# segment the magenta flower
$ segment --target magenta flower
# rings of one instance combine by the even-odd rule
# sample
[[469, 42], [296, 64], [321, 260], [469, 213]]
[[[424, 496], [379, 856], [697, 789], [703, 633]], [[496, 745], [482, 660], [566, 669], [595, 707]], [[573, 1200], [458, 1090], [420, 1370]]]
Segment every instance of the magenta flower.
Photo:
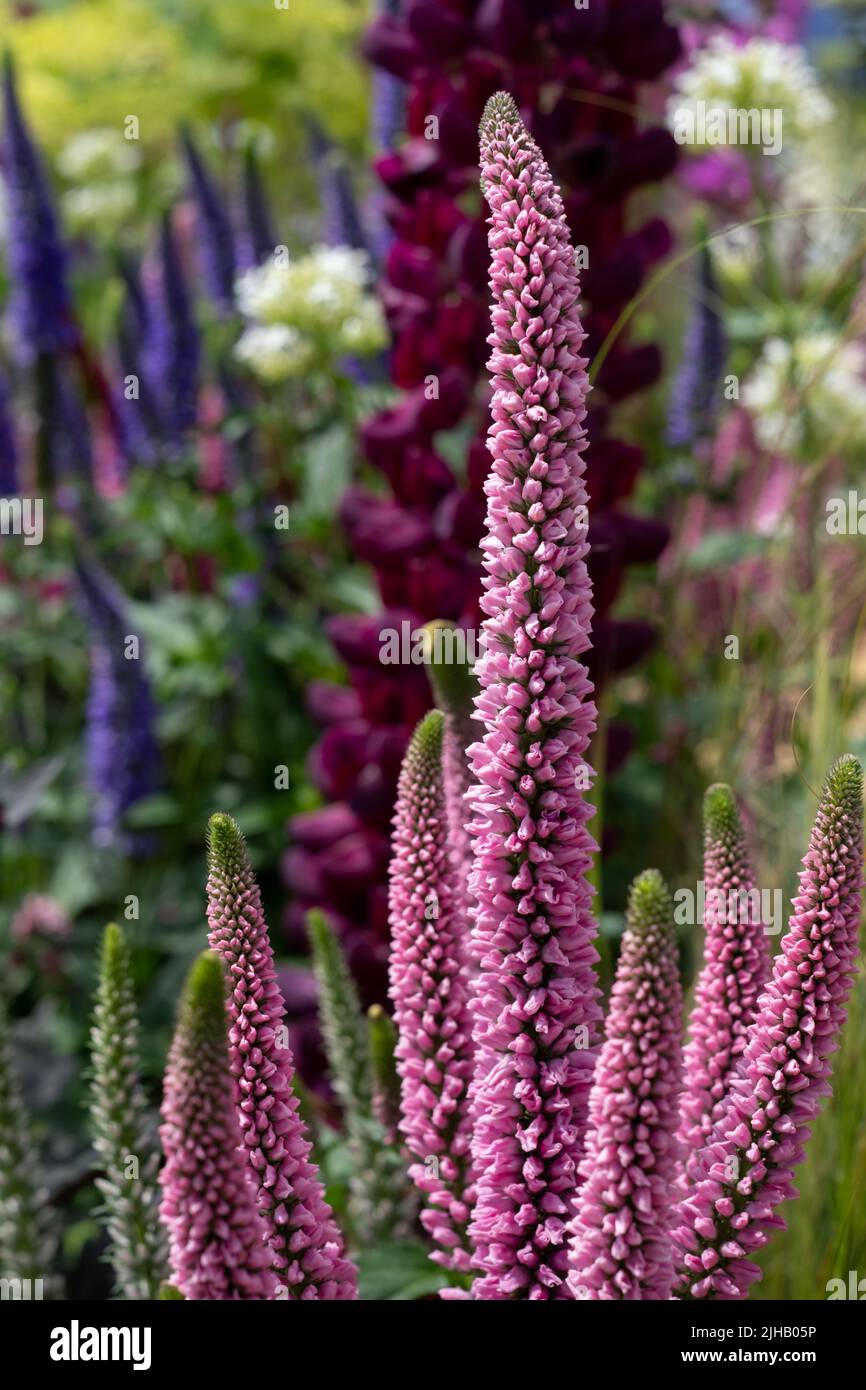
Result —
[[356, 1272], [344, 1253], [343, 1240], [325, 1198], [318, 1170], [310, 1158], [311, 1147], [292, 1087], [294, 1064], [284, 1020], [285, 1006], [276, 981], [273, 957], [259, 892], [240, 831], [229, 815], [215, 814], [209, 822], [208, 917], [211, 947], [223, 957], [229, 976], [229, 1050], [241, 1136], [256, 1183], [258, 1207], [268, 1227], [268, 1242], [280, 1283], [277, 1297], [285, 1286], [292, 1299], [344, 1300], [357, 1298]]
[[473, 1007], [476, 1054], [473, 1151], [478, 1195], [471, 1227], [475, 1266], [483, 1270], [473, 1296], [489, 1300], [566, 1298], [567, 1240], [592, 1072], [594, 1037], [600, 1017], [587, 872], [596, 846], [584, 826], [593, 809], [584, 797], [590, 771], [583, 757], [596, 724], [592, 687], [579, 657], [588, 649], [592, 605], [586, 566], [586, 496], [583, 461], [586, 378], [575, 263], [559, 193], [511, 98], [502, 92], [489, 100], [481, 126], [482, 182], [490, 208], [493, 402], [488, 443], [494, 462], [486, 487], [488, 503], [483, 606], [487, 647], [476, 668], [481, 688], [476, 707], [487, 732], [469, 751], [475, 778], [472, 891], [478, 904], [472, 947], [480, 970]]
[[704, 798], [704, 963], [696, 984], [684, 1061], [684, 1085], [681, 1107], [680, 1138], [684, 1147], [685, 1177], [691, 1185], [698, 1171], [702, 1149], [726, 1103], [732, 1077], [746, 1044], [747, 1032], [755, 1016], [757, 1001], [771, 970], [768, 940], [757, 909], [756, 887], [744, 833], [731, 789], [722, 783], [709, 788]]
[[742, 1299], [761, 1270], [746, 1257], [766, 1243], [769, 1231], [785, 1226], [775, 1208], [795, 1195], [793, 1176], [823, 1096], [829, 1092], [830, 1055], [837, 1047], [856, 959], [862, 894], [862, 768], [849, 754], [833, 765], [823, 790], [790, 921], [758, 1008], [727, 1104], [703, 1155], [694, 1190], [684, 1199], [675, 1213], [673, 1238], [680, 1251], [680, 1298]]
[[431, 1257], [446, 1267], [464, 1271], [470, 1269], [466, 1230], [473, 1198], [467, 1094], [471, 1071], [471, 1044], [463, 950], [464, 922], [460, 908], [462, 899], [449, 849], [442, 763], [444, 719], [434, 710], [421, 721], [410, 742], [399, 781], [390, 872], [389, 911], [391, 930], [390, 987], [398, 1033], [396, 1055], [401, 1084], [400, 1128], [413, 1161], [408, 1172], [426, 1201], [420, 1220], [438, 1248]]
[[667, 1235], [677, 1147], [675, 1136], [680, 1082], [682, 1005], [671, 897], [659, 873], [650, 869], [637, 878], [631, 888], [626, 931], [623, 938], [603, 1044], [594, 1077], [589, 1106], [590, 1119], [577, 1214], [574, 1224], [569, 1285], [576, 1298], [640, 1300], [669, 1299], [674, 1279], [673, 1249]]
[[190, 970], [165, 1075], [160, 1134], [166, 1161], [159, 1175], [163, 1193], [160, 1214], [170, 1239], [170, 1280], [188, 1300], [268, 1299], [275, 1296], [276, 1284], [266, 1243], [267, 1229], [258, 1212], [252, 1174], [244, 1158], [233, 1101], [226, 1037], [225, 981], [222, 963], [213, 952], [203, 952]]

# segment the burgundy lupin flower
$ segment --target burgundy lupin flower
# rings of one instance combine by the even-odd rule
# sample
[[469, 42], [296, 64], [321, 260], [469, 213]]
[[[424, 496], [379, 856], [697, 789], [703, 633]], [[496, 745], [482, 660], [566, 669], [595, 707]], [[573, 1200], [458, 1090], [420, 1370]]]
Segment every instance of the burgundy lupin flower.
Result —
[[426, 1201], [420, 1220], [438, 1247], [431, 1257], [444, 1266], [464, 1271], [470, 1269], [466, 1231], [472, 1202], [468, 1093], [471, 1070], [471, 1046], [464, 958], [465, 925], [455, 865], [450, 856], [442, 762], [444, 721], [441, 713], [433, 710], [419, 723], [408, 748], [399, 781], [390, 872], [389, 911], [391, 930], [390, 991], [398, 1033], [396, 1055], [401, 1084], [400, 1128], [413, 1161], [408, 1172]]
[[770, 970], [768, 939], [758, 913], [752, 911], [756, 889], [745, 836], [731, 788], [721, 783], [708, 789], [704, 801], [704, 962], [696, 984], [685, 1054], [680, 1133], [687, 1182], [692, 1183], [698, 1170], [701, 1151], [726, 1103], [731, 1080], [746, 1044], [747, 1032]]
[[569, 1286], [577, 1298], [638, 1300], [669, 1299], [674, 1279], [673, 1249], [668, 1238], [668, 1218], [674, 1182], [681, 1048], [682, 1005], [672, 901], [660, 874], [650, 869], [637, 878], [631, 888], [626, 931], [623, 938], [603, 1044], [595, 1072], [589, 1107], [590, 1123], [581, 1173], [583, 1180], [574, 1227]]
[[584, 825], [593, 810], [584, 795], [590, 771], [583, 757], [596, 724], [592, 688], [580, 658], [590, 645], [591, 588], [586, 569], [586, 497], [583, 460], [586, 377], [575, 262], [559, 193], [511, 98], [502, 92], [489, 100], [481, 126], [482, 183], [490, 208], [493, 403], [488, 443], [494, 464], [485, 487], [488, 500], [484, 594], [486, 649], [476, 668], [482, 690], [476, 706], [487, 733], [469, 752], [477, 782], [472, 831], [476, 864], [469, 884], [478, 904], [472, 947], [480, 970], [474, 1007], [475, 1076], [473, 1153], [479, 1191], [472, 1222], [476, 1266], [484, 1271], [473, 1292], [483, 1299], [566, 1297], [566, 1242], [586, 1114], [599, 1009], [588, 871], [595, 846]]
[[837, 1046], [856, 960], [862, 895], [863, 857], [862, 767], [848, 754], [832, 766], [821, 797], [787, 933], [774, 960], [771, 978], [759, 1000], [757, 1014], [724, 1112], [704, 1153], [695, 1187], [676, 1209], [673, 1238], [680, 1251], [679, 1298], [742, 1299], [761, 1271], [747, 1257], [766, 1243], [769, 1231], [785, 1227], [777, 1206], [794, 1196], [793, 1175], [823, 1096], [829, 1092], [830, 1056]]
[[257, 1210], [251, 1171], [245, 1160], [233, 1102], [226, 1036], [225, 978], [221, 959], [210, 951], [202, 953], [189, 972], [166, 1069], [160, 1135], [166, 1160], [159, 1174], [163, 1197], [159, 1213], [170, 1237], [170, 1280], [189, 1300], [267, 1299], [276, 1296], [276, 1282], [265, 1240], [268, 1231]]
[[231, 817], [218, 812], [209, 822], [208, 916], [211, 947], [223, 957], [229, 976], [229, 1050], [242, 1140], [256, 1181], [258, 1208], [268, 1226], [268, 1240], [279, 1281], [293, 1299], [344, 1300], [357, 1298], [356, 1273], [343, 1248], [343, 1240], [324, 1194], [317, 1167], [310, 1159], [311, 1147], [292, 1087], [294, 1064], [283, 1019], [286, 1010], [276, 980], [273, 956], [260, 897], [241, 833]]

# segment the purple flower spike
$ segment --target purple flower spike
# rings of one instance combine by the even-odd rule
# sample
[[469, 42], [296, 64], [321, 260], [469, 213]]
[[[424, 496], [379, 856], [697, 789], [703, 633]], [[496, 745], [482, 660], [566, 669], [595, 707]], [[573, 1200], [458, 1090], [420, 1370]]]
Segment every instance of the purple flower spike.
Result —
[[150, 836], [129, 832], [124, 823], [127, 813], [142, 799], [152, 794], [158, 786], [159, 749], [155, 733], [155, 714], [150, 686], [141, 657], [126, 659], [132, 633], [123, 595], [105, 571], [82, 553], [75, 562], [81, 606], [90, 631], [91, 678], [87, 707], [87, 753], [88, 781], [95, 798], [93, 817], [93, 837], [95, 845], [144, 855], [152, 848]]
[[9, 395], [3, 375], [0, 372], [0, 495], [7, 497], [15, 496], [19, 491], [18, 471], [18, 451]]
[[702, 1150], [726, 1104], [731, 1080], [746, 1044], [747, 1032], [754, 1019], [757, 1002], [771, 970], [768, 939], [758, 911], [752, 911], [756, 888], [745, 836], [731, 788], [722, 783], [709, 788], [704, 799], [704, 888], [706, 902], [704, 916], [704, 963], [696, 984], [685, 1059], [680, 1135], [684, 1148], [685, 1176], [690, 1186], [698, 1171]]
[[747, 1257], [766, 1243], [769, 1231], [785, 1227], [777, 1206], [795, 1195], [793, 1176], [823, 1096], [829, 1092], [830, 1056], [837, 1046], [857, 955], [863, 876], [862, 767], [848, 754], [832, 766], [822, 794], [788, 928], [748, 1036], [748, 1042], [724, 1112], [704, 1153], [694, 1190], [680, 1203], [674, 1218], [673, 1240], [679, 1248], [679, 1298], [743, 1299], [761, 1271]]
[[322, 233], [325, 243], [330, 246], [346, 245], [355, 249], [368, 250], [368, 242], [355, 197], [350, 175], [344, 157], [317, 122], [310, 118], [308, 128], [313, 163], [318, 181], [322, 215]]
[[482, 183], [490, 208], [493, 402], [488, 442], [494, 465], [485, 486], [488, 503], [483, 606], [487, 647], [476, 668], [481, 688], [476, 710], [487, 732], [469, 751], [476, 785], [472, 829], [475, 860], [470, 887], [478, 906], [472, 946], [480, 970], [474, 1003], [475, 1074], [473, 1155], [479, 1193], [471, 1227], [475, 1266], [485, 1271], [473, 1289], [477, 1299], [566, 1299], [567, 1235], [582, 1144], [600, 1011], [588, 870], [596, 847], [584, 824], [594, 811], [584, 796], [590, 773], [584, 757], [596, 720], [591, 684], [579, 656], [588, 649], [592, 604], [586, 565], [586, 496], [583, 461], [586, 378], [574, 256], [558, 190], [510, 95], [490, 98], [481, 125]]
[[185, 130], [182, 134], [182, 145], [196, 204], [203, 273], [207, 291], [221, 310], [232, 310], [234, 303], [234, 286], [236, 263], [234, 236], [229, 215], [221, 193], [189, 133]]
[[667, 442], [672, 449], [689, 450], [698, 442], [710, 439], [714, 436], [722, 399], [722, 382], [727, 355], [727, 344], [723, 322], [719, 312], [720, 294], [708, 245], [700, 249], [695, 302], [685, 331], [681, 360], [671, 389]]
[[162, 221], [160, 237], [160, 299], [153, 307], [142, 364], [146, 379], [146, 388], [157, 398], [161, 423], [168, 439], [175, 448], [181, 447], [186, 436], [197, 422], [201, 347], [190, 294], [170, 216], [166, 215]]
[[6, 54], [3, 66], [3, 133], [0, 165], [8, 190], [8, 252], [10, 279], [13, 290], [12, 315], [16, 328], [16, 349], [23, 361], [30, 361], [40, 355], [60, 353], [72, 348], [78, 340], [67, 281], [67, 260], [45, 171], [18, 101], [12, 55]]
[[681, 993], [671, 897], [658, 871], [648, 870], [634, 881], [604, 1040], [596, 1069], [590, 1100], [590, 1121], [577, 1216], [574, 1223], [570, 1287], [576, 1298], [611, 1300], [667, 1300], [674, 1281], [673, 1251], [667, 1233], [677, 1148], [676, 1137], [681, 1059]]
[[230, 816], [220, 813], [210, 818], [208, 849], [208, 917], [211, 947], [223, 957], [229, 976], [229, 1051], [242, 1141], [256, 1186], [259, 1210], [268, 1228], [268, 1241], [279, 1283], [277, 1296], [311, 1300], [351, 1300], [357, 1297], [356, 1271], [345, 1255], [342, 1238], [324, 1194], [318, 1169], [309, 1156], [311, 1147], [292, 1087], [294, 1064], [284, 1020], [285, 1007], [276, 979], [273, 956], [260, 896], [241, 833]]
[[264, 180], [254, 146], [251, 144], [245, 152], [243, 170], [243, 199], [245, 230], [245, 243], [244, 247], [246, 266], [260, 265], [269, 255], [273, 255], [277, 239]]
[[471, 1071], [471, 1047], [463, 950], [464, 922], [454, 864], [449, 853], [445, 793], [442, 770], [444, 722], [441, 712], [431, 711], [417, 727], [406, 754], [399, 782], [390, 873], [389, 912], [391, 929], [390, 990], [398, 1032], [396, 1054], [401, 1084], [401, 1130], [413, 1161], [408, 1173], [426, 1199], [421, 1221], [438, 1248], [431, 1257], [444, 1266], [466, 1272], [470, 1267], [466, 1230], [472, 1202], [469, 1123], [467, 1094]]
[[166, 1161], [159, 1175], [164, 1197], [159, 1211], [170, 1238], [170, 1279], [188, 1300], [270, 1299], [275, 1295], [276, 1283], [265, 1241], [267, 1232], [257, 1210], [254, 1186], [242, 1150], [233, 1100], [226, 1039], [225, 979], [221, 959], [211, 952], [203, 952], [190, 971], [166, 1068], [160, 1134]]

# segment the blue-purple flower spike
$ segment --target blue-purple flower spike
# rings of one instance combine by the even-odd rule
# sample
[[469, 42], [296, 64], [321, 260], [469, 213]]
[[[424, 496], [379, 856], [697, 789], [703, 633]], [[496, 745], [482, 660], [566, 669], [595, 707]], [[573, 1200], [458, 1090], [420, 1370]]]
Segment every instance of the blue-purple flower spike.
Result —
[[277, 239], [272, 219], [272, 214], [257, 155], [252, 145], [245, 152], [243, 170], [243, 190], [245, 237], [244, 253], [247, 266], [260, 264], [273, 254]]
[[323, 240], [330, 246], [347, 246], [361, 250], [368, 250], [368, 238], [364, 229], [348, 171], [341, 153], [317, 123], [311, 120], [308, 124], [312, 154], [318, 179], [322, 213]]
[[191, 298], [170, 217], [163, 219], [160, 236], [161, 293], [159, 303], [154, 306], [142, 364], [147, 386], [156, 396], [167, 440], [175, 448], [181, 447], [187, 434], [196, 424], [201, 349], [199, 332], [194, 318]]
[[202, 270], [207, 291], [221, 310], [232, 310], [234, 303], [234, 283], [236, 271], [236, 255], [234, 235], [228, 211], [223, 196], [188, 132], [184, 130], [181, 139], [195, 200], [201, 252]]
[[18, 450], [8, 390], [4, 377], [0, 372], [0, 495], [7, 497], [16, 495], [19, 487], [18, 472]]
[[149, 837], [130, 834], [124, 824], [125, 815], [136, 803], [154, 791], [157, 785], [158, 748], [154, 732], [154, 711], [148, 679], [142, 667], [141, 654], [127, 658], [131, 635], [123, 597], [107, 574], [92, 561], [80, 555], [75, 560], [81, 604], [90, 629], [91, 682], [87, 708], [87, 759], [89, 784], [94, 795], [93, 838], [96, 845], [142, 854], [149, 848]]
[[79, 340], [66, 278], [67, 260], [44, 166], [29, 132], [17, 95], [15, 71], [12, 57], [7, 54], [3, 61], [2, 84], [3, 127], [0, 164], [7, 191], [8, 212], [8, 266], [12, 292], [10, 311], [15, 330], [14, 351], [21, 362], [31, 362], [41, 354], [55, 354], [69, 350]]
[[714, 432], [721, 399], [721, 385], [727, 354], [727, 346], [723, 323], [718, 311], [719, 291], [708, 246], [701, 247], [696, 289], [696, 299], [684, 334], [682, 356], [671, 390], [667, 438], [671, 448], [686, 451], [700, 440], [711, 438]]

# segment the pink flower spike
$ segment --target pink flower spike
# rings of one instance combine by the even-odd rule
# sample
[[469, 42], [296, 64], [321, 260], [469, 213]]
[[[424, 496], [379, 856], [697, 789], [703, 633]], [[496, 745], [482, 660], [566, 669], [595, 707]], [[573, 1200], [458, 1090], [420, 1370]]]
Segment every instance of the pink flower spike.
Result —
[[476, 905], [472, 950], [480, 972], [473, 982], [475, 1065], [472, 1099], [477, 1200], [471, 1226], [475, 1266], [484, 1272], [472, 1290], [476, 1299], [567, 1299], [567, 1222], [572, 1214], [600, 1013], [588, 872], [596, 847], [587, 830], [589, 769], [584, 757], [597, 720], [590, 681], [579, 657], [590, 646], [591, 588], [585, 564], [587, 519], [583, 461], [586, 378], [575, 262], [559, 193], [510, 96], [501, 92], [488, 102], [481, 125], [482, 185], [490, 208], [492, 420], [487, 441], [494, 462], [487, 483], [484, 596], [486, 649], [476, 667], [481, 689], [475, 708], [486, 732], [469, 752], [476, 785], [472, 793], [474, 863], [470, 886]]
[[160, 1135], [166, 1160], [159, 1174], [163, 1193], [160, 1215], [170, 1237], [171, 1282], [190, 1300], [270, 1299], [276, 1296], [276, 1281], [265, 1242], [266, 1228], [257, 1210], [255, 1192], [243, 1154], [233, 1101], [226, 1035], [225, 981], [221, 959], [211, 952], [203, 952], [192, 968], [186, 984], [165, 1075]]
[[294, 1065], [284, 1019], [285, 1006], [276, 981], [273, 956], [260, 896], [240, 830], [230, 816], [219, 812], [210, 819], [208, 846], [208, 917], [211, 947], [222, 956], [229, 978], [229, 1049], [239, 1127], [248, 1162], [255, 1176], [258, 1207], [268, 1227], [268, 1241], [280, 1287], [276, 1296], [320, 1300], [349, 1300], [357, 1298], [356, 1270], [344, 1253], [343, 1239], [325, 1197], [317, 1166], [310, 1159], [311, 1147], [292, 1087]]
[[747, 1030], [753, 1021], [758, 999], [770, 973], [770, 954], [767, 934], [760, 919], [759, 900], [744, 832], [731, 789], [722, 783], [710, 787], [704, 797], [704, 962], [696, 984], [684, 1061], [684, 1083], [679, 1136], [683, 1146], [684, 1183], [690, 1187], [697, 1173], [701, 1151], [727, 1101], [730, 1083], [746, 1044]]
[[[702, 1152], [695, 1186], [674, 1213], [672, 1234], [679, 1251], [679, 1298], [743, 1299], [761, 1270], [746, 1258], [766, 1243], [768, 1232], [785, 1225], [775, 1208], [795, 1195], [793, 1176], [823, 1096], [829, 1091], [830, 1061], [845, 1019], [847, 1000], [857, 957], [863, 874], [862, 767], [848, 754], [833, 764], [823, 789], [787, 933], [774, 960], [771, 977], [758, 1002], [757, 1011], [727, 1104]], [[700, 1267], [709, 1270], [705, 1278], [696, 1274]]]
[[607, 1300], [667, 1300], [674, 1281], [673, 1249], [666, 1237], [678, 1146], [676, 1140], [681, 1062], [682, 1003], [672, 899], [658, 871], [647, 870], [634, 881], [607, 1022], [605, 1039], [597, 1064], [589, 1104], [590, 1119], [577, 1214], [574, 1222], [569, 1285], [574, 1297]]
[[445, 1267], [467, 1272], [469, 1260], [466, 1226], [474, 1193], [472, 1188], [467, 1091], [471, 1072], [471, 1041], [467, 1010], [462, 901], [456, 867], [449, 854], [448, 825], [443, 772], [444, 718], [439, 711], [431, 711], [416, 728], [405, 757], [399, 781], [390, 867], [389, 912], [391, 931], [390, 990], [398, 1033], [396, 1055], [401, 1084], [400, 1128], [413, 1161], [408, 1172], [426, 1201], [420, 1219], [437, 1247], [433, 1258]]

